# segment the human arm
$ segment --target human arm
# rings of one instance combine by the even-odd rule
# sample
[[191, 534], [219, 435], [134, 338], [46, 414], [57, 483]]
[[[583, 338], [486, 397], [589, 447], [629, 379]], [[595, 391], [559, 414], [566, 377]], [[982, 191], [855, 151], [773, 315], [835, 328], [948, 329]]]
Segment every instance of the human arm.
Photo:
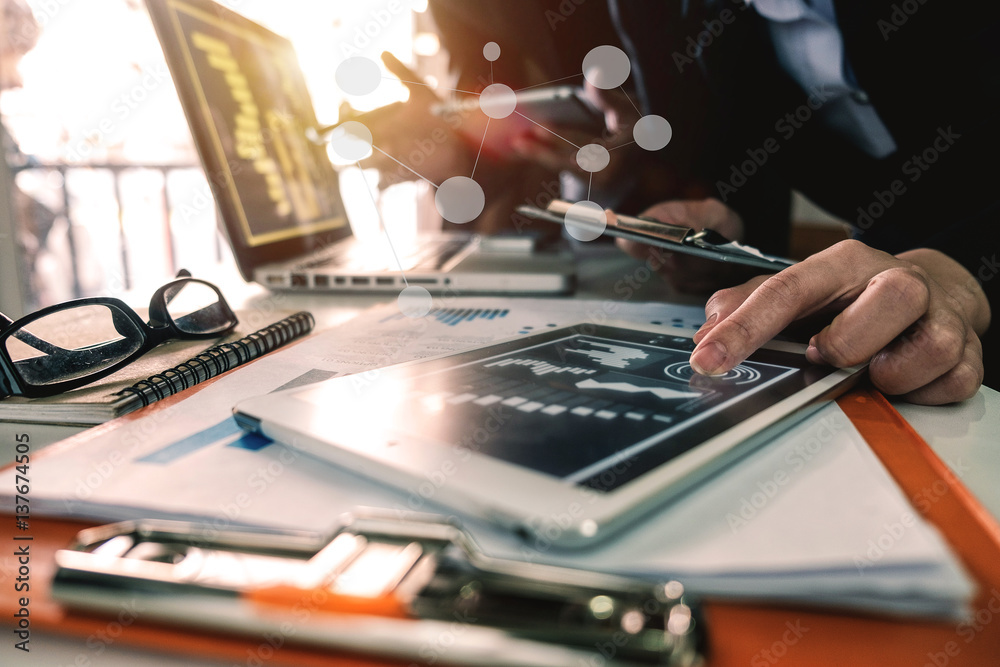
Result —
[[[528, 201], [535, 202], [542, 196], [551, 197], [559, 192], [558, 176], [543, 166], [520, 159], [509, 150], [510, 122], [506, 119], [487, 124], [490, 120], [477, 106], [448, 104], [412, 70], [389, 53], [384, 53], [383, 60], [388, 70], [399, 78], [409, 90], [409, 99], [343, 119], [360, 121], [372, 131], [374, 151], [361, 163], [362, 167], [378, 169], [380, 188], [404, 181], [423, 180], [436, 187], [449, 178], [456, 176], [472, 177], [484, 190], [485, 207], [477, 219], [463, 226], [463, 230], [488, 234], [521, 228], [513, 216], [514, 207]], [[458, 86], [464, 90], [475, 90], [476, 86], [460, 80]], [[539, 237], [556, 230], [546, 226], [538, 230]]]
[[914, 403], [939, 404], [963, 400], [975, 393], [983, 379], [982, 345], [979, 338], [990, 324], [990, 306], [980, 285], [967, 269], [940, 251], [924, 248], [907, 251], [893, 256], [855, 241], [844, 241], [779, 273], [756, 278], [744, 284], [715, 293], [706, 305], [706, 325], [694, 336], [697, 346], [690, 361], [697, 372], [717, 375], [734, 367], [752, 352], [796, 320], [820, 313], [836, 312], [832, 320], [810, 339], [807, 359], [840, 367], [869, 362], [869, 374], [876, 388]]
[[367, 126], [372, 133], [376, 149], [369, 158], [361, 162], [363, 167], [379, 169], [381, 187], [399, 182], [423, 178], [437, 184], [451, 176], [472, 171], [474, 154], [465, 133], [471, 133], [481, 114], [461, 113], [446, 116], [434, 110], [444, 102], [434, 90], [422, 82], [419, 76], [389, 52], [381, 57], [387, 69], [400, 79], [409, 92], [409, 99], [405, 102], [398, 102], [352, 117]]
[[[569, 172], [588, 183], [588, 190], [602, 190], [621, 183], [622, 175], [635, 168], [638, 147], [633, 140], [633, 127], [640, 116], [625, 92], [618, 90], [600, 90], [585, 80], [580, 96], [600, 114], [602, 129], [582, 129], [555, 119], [545, 120], [536, 118], [529, 108], [525, 111], [529, 123], [511, 139], [511, 149], [521, 159], [541, 165], [555, 172]], [[578, 155], [582, 147], [595, 143], [611, 153], [609, 164], [595, 170], [596, 165], [581, 164]]]

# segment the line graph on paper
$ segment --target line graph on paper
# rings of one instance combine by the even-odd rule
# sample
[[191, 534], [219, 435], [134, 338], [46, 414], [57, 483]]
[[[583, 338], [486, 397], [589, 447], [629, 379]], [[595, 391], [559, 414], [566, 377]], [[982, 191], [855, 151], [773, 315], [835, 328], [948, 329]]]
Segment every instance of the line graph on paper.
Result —
[[[491, 321], [503, 319], [510, 313], [509, 309], [503, 308], [431, 308], [426, 316], [440, 323], [451, 326], [483, 320]], [[403, 312], [397, 312], [382, 319], [380, 323], [398, 320], [408, 317]]]

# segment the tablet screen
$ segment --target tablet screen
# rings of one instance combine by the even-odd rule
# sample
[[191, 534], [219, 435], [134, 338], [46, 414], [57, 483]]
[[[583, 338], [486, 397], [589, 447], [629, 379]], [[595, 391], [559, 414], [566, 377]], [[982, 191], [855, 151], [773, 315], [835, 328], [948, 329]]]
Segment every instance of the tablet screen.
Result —
[[[394, 432], [466, 449], [597, 491], [614, 490], [835, 371], [809, 364], [802, 354], [761, 349], [723, 377], [709, 378], [694, 374], [688, 361], [695, 344], [690, 338], [594, 325], [579, 325], [393, 370], [395, 399], [380, 413]], [[337, 411], [320, 387], [296, 394], [296, 398]], [[358, 400], [380, 400], [377, 390]], [[358, 412], [352, 406], [339, 406], [346, 412]]]

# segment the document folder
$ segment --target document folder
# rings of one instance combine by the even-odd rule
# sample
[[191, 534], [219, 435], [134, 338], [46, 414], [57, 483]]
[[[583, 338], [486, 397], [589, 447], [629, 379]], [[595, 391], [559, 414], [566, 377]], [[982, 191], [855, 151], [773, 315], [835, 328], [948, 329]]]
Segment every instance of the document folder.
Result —
[[[789, 606], [766, 606], [706, 599], [703, 607], [707, 641], [705, 667], [788, 664], [797, 667], [840, 667], [844, 665], [882, 667], [921, 667], [926, 664], [953, 667], [979, 667], [995, 664], [1000, 651], [1000, 526], [881, 395], [870, 389], [856, 389], [837, 401], [914, 504], [916, 509], [936, 525], [980, 586], [967, 622], [919, 621], [821, 611]], [[263, 647], [269, 656], [268, 665], [330, 665], [331, 655], [298, 645], [291, 638], [269, 643], [149, 624], [140, 615], [123, 628], [115, 642], [214, 658], [242, 661]], [[108, 629], [109, 619], [72, 612], [53, 602], [49, 595], [56, 551], [67, 546], [86, 523], [33, 519], [31, 628], [80, 637], [82, 642]], [[405, 663], [337, 654], [337, 665], [420, 664], [417, 656]], [[9, 619], [18, 609], [15, 595], [6, 593], [0, 602], [0, 614]], [[11, 542], [15, 521], [8, 515], [1, 538]], [[915, 502], [931, 489], [935, 502]]]

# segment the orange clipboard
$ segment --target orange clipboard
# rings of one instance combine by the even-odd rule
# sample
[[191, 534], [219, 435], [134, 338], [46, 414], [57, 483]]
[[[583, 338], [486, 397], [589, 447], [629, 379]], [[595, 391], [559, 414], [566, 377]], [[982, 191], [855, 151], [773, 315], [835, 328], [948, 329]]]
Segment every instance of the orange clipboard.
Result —
[[[780, 664], [796, 667], [987, 667], [1000, 662], [1000, 526], [885, 398], [872, 389], [858, 388], [838, 399], [838, 403], [910, 499], [933, 497], [934, 502], [912, 502], [917, 510], [938, 528], [978, 584], [969, 622], [918, 621], [794, 607], [706, 600], [703, 607], [708, 638], [706, 667], [767, 667]], [[283, 645], [145, 623], [139, 618], [122, 621], [81, 614], [61, 607], [49, 595], [56, 551], [70, 543], [78, 531], [93, 524], [73, 521], [32, 519], [31, 629], [78, 637], [83, 641], [132, 646], [215, 659], [245, 661], [256, 655], [264, 664], [308, 667], [333, 664], [353, 667], [421, 664], [343, 654], [331, 655], [288, 643]], [[10, 555], [0, 558], [0, 613], [8, 626], [18, 603], [11, 583], [17, 566]], [[14, 520], [9, 514], [3, 517], [5, 544], [13, 544]]]

